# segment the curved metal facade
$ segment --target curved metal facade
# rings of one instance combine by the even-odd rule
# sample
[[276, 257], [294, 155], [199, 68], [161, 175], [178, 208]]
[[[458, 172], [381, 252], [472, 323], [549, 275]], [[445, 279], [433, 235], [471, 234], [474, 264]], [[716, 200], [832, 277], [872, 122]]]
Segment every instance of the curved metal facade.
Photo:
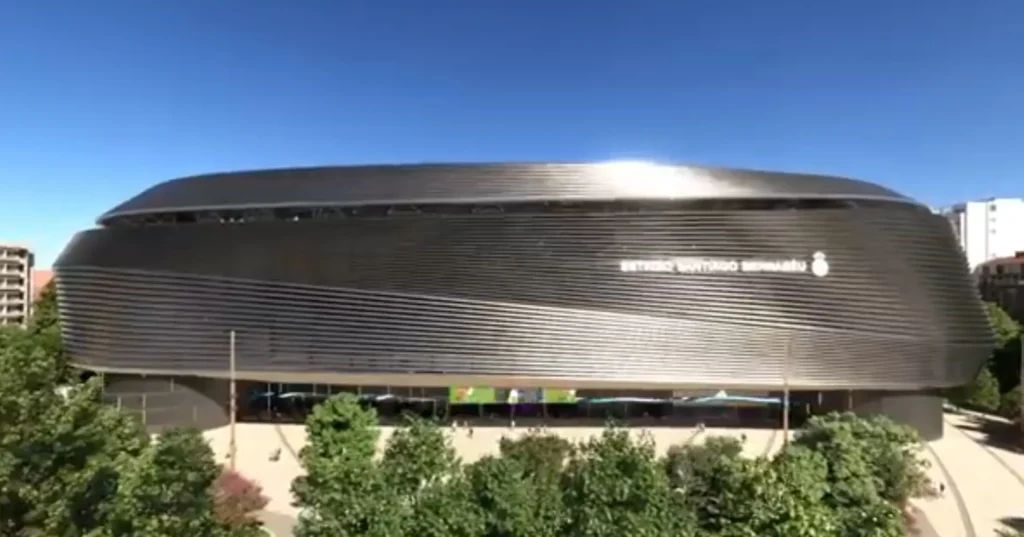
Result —
[[[186, 208], [167, 186], [162, 203], [150, 202], [104, 216], [112, 225], [78, 234], [55, 264], [67, 348], [76, 362], [92, 368], [159, 374], [226, 375], [228, 364], [228, 331], [236, 331], [239, 377], [259, 380], [438, 385], [469, 381], [501, 385], [778, 387], [785, 375], [793, 389], [916, 389], [964, 384], [989, 355], [992, 335], [948, 222], [906, 199], [864, 182], [819, 180], [826, 194], [812, 197], [805, 177], [779, 189], [790, 198], [849, 201], [778, 210], [752, 202], [720, 206], [662, 199], [615, 206], [602, 191], [567, 210], [518, 210], [490, 213], [417, 212], [318, 220], [138, 226], [116, 225], [118, 214]], [[193, 207], [248, 206], [241, 193], [235, 199]], [[737, 172], [732, 186], [742, 183], [755, 172]], [[728, 172], [716, 171], [718, 181], [729, 182]], [[407, 202], [423, 204], [425, 199], [406, 195]], [[474, 167], [482, 182], [487, 168]]]

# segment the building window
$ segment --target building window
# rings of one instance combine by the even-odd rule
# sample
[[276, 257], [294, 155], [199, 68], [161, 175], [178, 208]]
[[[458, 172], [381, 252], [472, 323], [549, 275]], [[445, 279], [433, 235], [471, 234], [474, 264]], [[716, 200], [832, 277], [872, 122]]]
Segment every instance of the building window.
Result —
[[990, 204], [989, 209], [991, 211], [996, 211], [997, 209], [997, 205], [995, 204]]

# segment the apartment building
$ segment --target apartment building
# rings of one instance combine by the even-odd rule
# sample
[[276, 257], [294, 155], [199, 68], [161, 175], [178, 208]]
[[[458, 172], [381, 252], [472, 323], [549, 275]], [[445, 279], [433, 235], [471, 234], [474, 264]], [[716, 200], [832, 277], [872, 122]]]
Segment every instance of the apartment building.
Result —
[[32, 296], [32, 286], [34, 255], [28, 247], [14, 244], [0, 244], [0, 326], [20, 325], [24, 326], [27, 322], [31, 312]]
[[1014, 256], [991, 260], [980, 265], [977, 271], [979, 291], [983, 299], [999, 304], [1006, 312], [1019, 321], [1024, 321], [1024, 278], [1024, 251], [1018, 251]]
[[985, 200], [967, 202], [940, 209], [936, 212], [948, 218], [959, 241], [971, 270], [975, 270], [984, 263], [997, 259], [1014, 258], [1017, 252], [1024, 251], [1024, 198], [993, 198]]

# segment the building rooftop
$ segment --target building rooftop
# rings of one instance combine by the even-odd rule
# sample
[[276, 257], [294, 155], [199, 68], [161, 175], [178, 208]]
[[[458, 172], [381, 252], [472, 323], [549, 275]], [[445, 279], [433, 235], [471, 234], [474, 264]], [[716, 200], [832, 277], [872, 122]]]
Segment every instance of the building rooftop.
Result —
[[882, 186], [848, 178], [817, 175], [658, 164], [643, 162], [613, 162], [592, 164], [560, 163], [434, 164], [302, 168], [223, 173], [182, 178], [155, 185], [98, 218], [101, 225], [119, 217], [180, 212], [315, 207], [357, 207], [361, 206], [536, 202], [541, 201], [569, 202], [582, 201], [674, 199], [830, 199], [887, 201], [917, 205], [915, 201]]
[[1024, 251], [1017, 251], [1014, 256], [1003, 257], [989, 260], [981, 264], [983, 267], [1003, 265], [1024, 265]]

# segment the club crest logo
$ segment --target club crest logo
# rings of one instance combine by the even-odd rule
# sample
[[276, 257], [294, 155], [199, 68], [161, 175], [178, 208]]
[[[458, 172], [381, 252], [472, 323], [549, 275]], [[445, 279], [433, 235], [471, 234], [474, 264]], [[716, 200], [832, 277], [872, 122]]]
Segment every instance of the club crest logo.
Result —
[[819, 251], [812, 254], [811, 271], [816, 277], [824, 277], [828, 275], [830, 268], [828, 261], [827, 262], [825, 253]]

